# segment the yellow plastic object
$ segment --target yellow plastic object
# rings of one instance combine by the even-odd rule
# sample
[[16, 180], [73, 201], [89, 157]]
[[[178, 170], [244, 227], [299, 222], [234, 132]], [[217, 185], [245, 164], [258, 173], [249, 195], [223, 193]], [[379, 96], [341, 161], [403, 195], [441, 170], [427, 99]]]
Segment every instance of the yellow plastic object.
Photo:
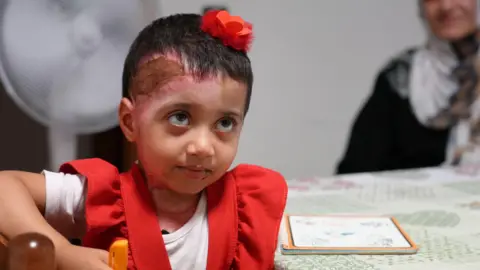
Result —
[[110, 247], [109, 252], [109, 266], [114, 270], [127, 270], [128, 262], [128, 241], [124, 239], [122, 240], [118, 240], [113, 243]]

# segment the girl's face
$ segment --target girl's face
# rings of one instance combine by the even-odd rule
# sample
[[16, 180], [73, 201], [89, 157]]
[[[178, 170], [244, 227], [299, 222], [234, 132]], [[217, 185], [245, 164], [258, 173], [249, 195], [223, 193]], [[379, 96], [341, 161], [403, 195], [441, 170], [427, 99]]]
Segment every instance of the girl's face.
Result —
[[150, 188], [166, 188], [181, 194], [194, 194], [199, 192], [209, 185], [221, 178], [231, 165], [236, 155], [239, 139], [243, 124], [247, 89], [245, 85], [229, 78], [221, 77], [213, 77], [198, 81], [187, 75], [175, 77], [167, 83], [145, 95], [138, 96], [133, 103], [128, 99], [123, 99], [120, 105], [120, 125], [128, 140], [136, 144], [138, 159], [144, 168]]
[[477, 0], [423, 0], [423, 14], [432, 32], [439, 38], [444, 40], [453, 41], [460, 39], [474, 32], [477, 27]]

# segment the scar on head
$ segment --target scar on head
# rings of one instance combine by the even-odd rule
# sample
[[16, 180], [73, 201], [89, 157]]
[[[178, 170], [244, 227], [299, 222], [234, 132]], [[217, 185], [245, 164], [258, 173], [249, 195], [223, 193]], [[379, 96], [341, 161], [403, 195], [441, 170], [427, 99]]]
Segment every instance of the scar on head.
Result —
[[163, 86], [173, 79], [173, 78], [185, 75], [185, 71], [183, 66], [179, 61], [174, 58], [161, 55], [156, 55], [154, 54], [140, 61], [136, 72], [131, 81], [130, 88], [130, 96], [134, 99], [140, 95], [149, 95]]

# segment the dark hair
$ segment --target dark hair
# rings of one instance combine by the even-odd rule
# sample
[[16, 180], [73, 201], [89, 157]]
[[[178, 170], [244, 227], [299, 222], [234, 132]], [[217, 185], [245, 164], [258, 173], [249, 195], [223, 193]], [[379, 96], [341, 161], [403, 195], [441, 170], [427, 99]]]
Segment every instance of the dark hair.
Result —
[[246, 53], [234, 49], [226, 46], [220, 40], [201, 30], [201, 16], [197, 14], [175, 14], [155, 20], [141, 31], [131, 46], [125, 61], [122, 80], [123, 96], [129, 98], [132, 78], [136, 75], [139, 62], [147, 56], [158, 53], [164, 55], [171, 53], [178, 55], [180, 61], [188, 66], [189, 71], [198, 79], [202, 79], [212, 75], [222, 75], [227, 76], [246, 85], [247, 89], [245, 113], [248, 111], [250, 101], [253, 82], [253, 74], [250, 60]]

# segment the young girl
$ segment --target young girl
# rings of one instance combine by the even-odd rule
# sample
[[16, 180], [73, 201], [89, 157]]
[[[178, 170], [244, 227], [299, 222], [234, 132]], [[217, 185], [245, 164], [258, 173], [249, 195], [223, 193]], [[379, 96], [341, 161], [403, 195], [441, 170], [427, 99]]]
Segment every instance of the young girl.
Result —
[[[228, 172], [236, 154], [240, 135], [249, 105], [253, 81], [252, 69], [247, 53], [252, 37], [252, 26], [238, 17], [231, 16], [225, 11], [210, 11], [203, 17], [192, 14], [180, 14], [158, 19], [142, 31], [132, 45], [125, 62], [123, 77], [124, 97], [119, 104], [119, 121], [125, 137], [135, 145], [138, 159], [129, 172], [119, 174], [114, 166], [98, 159], [77, 160], [64, 164], [58, 173], [45, 171], [41, 174], [13, 171], [0, 172], [0, 233], [10, 238], [23, 233], [34, 231], [49, 236], [56, 246], [57, 261], [60, 269], [108, 269], [106, 251], [116, 239], [129, 239], [129, 269], [151, 270], [158, 269], [273, 269], [279, 228], [287, 197], [286, 183], [281, 175], [273, 171], [253, 165], [240, 165]], [[71, 245], [67, 239], [81, 238], [83, 247]]]

